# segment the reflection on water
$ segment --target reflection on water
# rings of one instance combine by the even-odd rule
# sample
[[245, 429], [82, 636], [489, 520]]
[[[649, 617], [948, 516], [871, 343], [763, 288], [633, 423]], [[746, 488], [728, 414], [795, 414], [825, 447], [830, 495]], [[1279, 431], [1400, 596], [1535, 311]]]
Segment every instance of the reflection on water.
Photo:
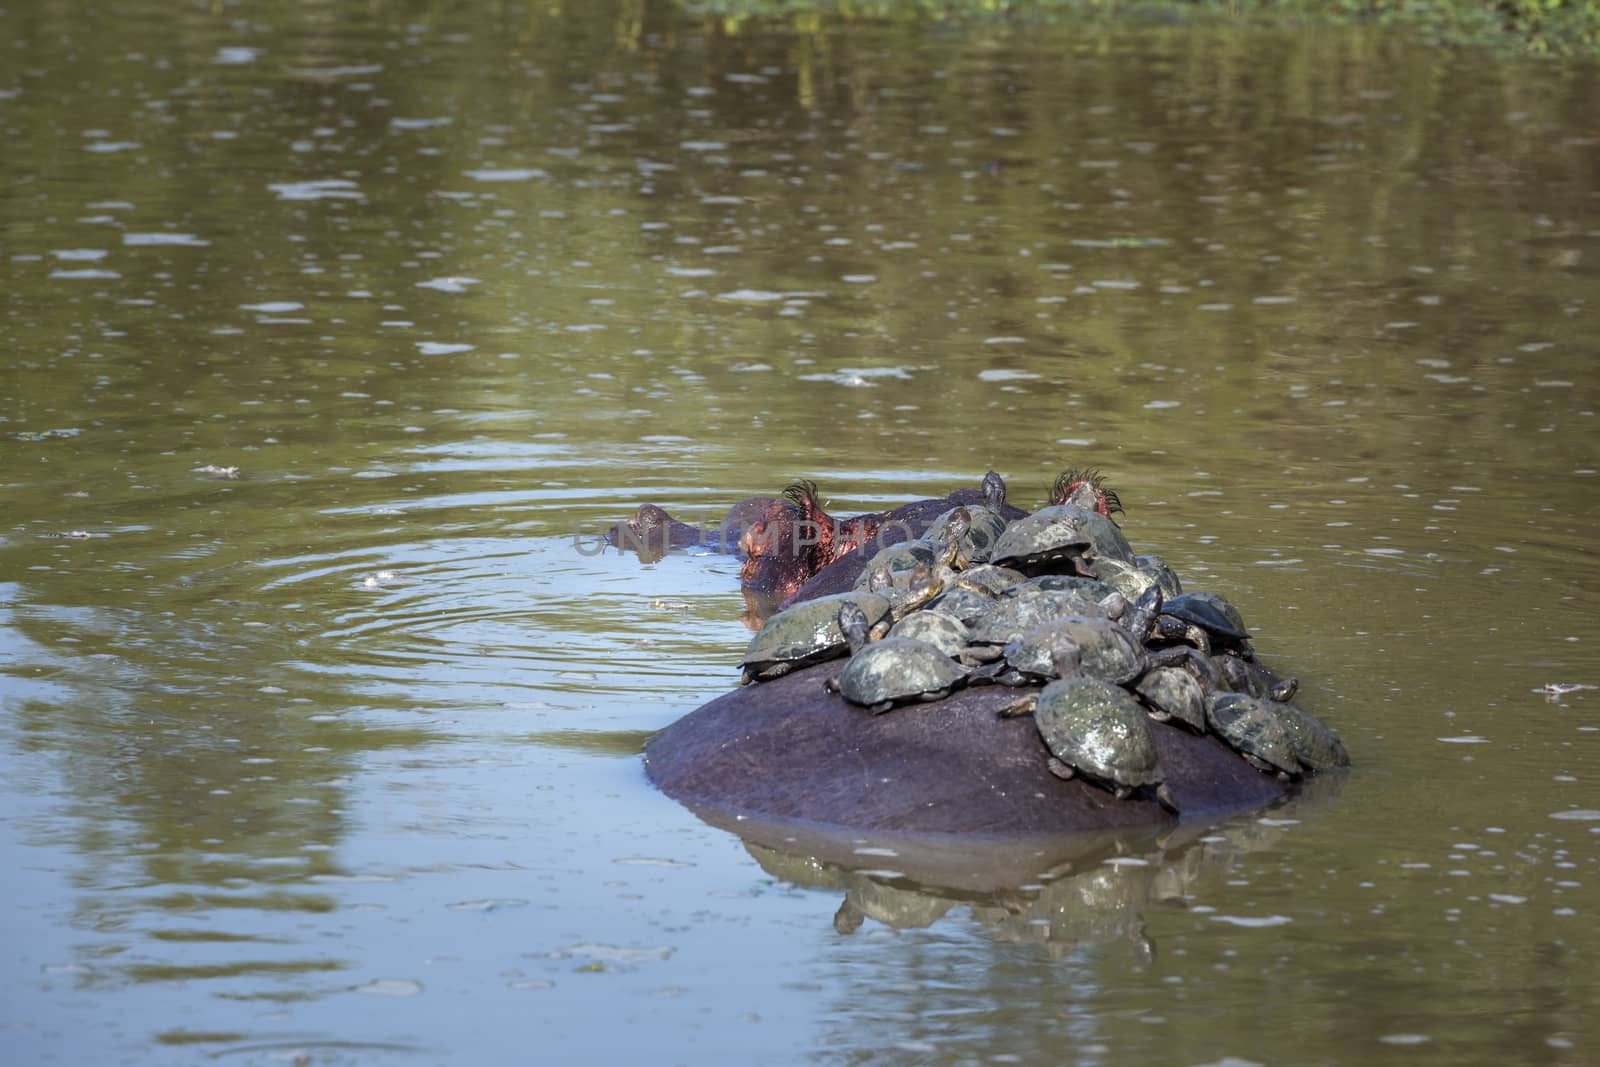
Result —
[[[1102, 943], [1127, 940], [1143, 963], [1154, 962], [1157, 948], [1146, 930], [1145, 913], [1151, 907], [1188, 907], [1192, 898], [1233, 869], [1242, 854], [1272, 848], [1288, 829], [1328, 808], [1341, 792], [1346, 775], [1335, 773], [1310, 779], [1268, 816], [1250, 815], [1215, 826], [1185, 824], [1160, 834], [1086, 835], [1061, 839], [995, 839], [854, 837], [836, 832], [739, 820], [731, 825], [764, 870], [793, 884], [845, 893], [832, 924], [840, 934], [856, 933], [868, 918], [894, 929], [921, 929], [935, 924], [957, 906], [998, 940], [1043, 945], [1053, 960]], [[1283, 918], [1217, 917], [1244, 926], [1274, 925]]]
[[[1596, 738], [1594, 657], [1600, 589], [1589, 533], [1600, 505], [1594, 312], [1599, 154], [1594, 67], [1511, 63], [1416, 48], [1379, 33], [1142, 26], [1100, 31], [1015, 21], [952, 27], [821, 14], [734, 21], [648, 0], [582, 7], [194, 6], [31, 4], [0, 10], [16, 62], [0, 68], [0, 487], [0, 774], [11, 965], [0, 976], [0, 1058], [170, 1062], [174, 1050], [244, 1062], [526, 1058], [529, 1037], [561, 1059], [751, 1061], [781, 1046], [812, 1060], [1008, 1061], [1278, 1062], [1283, 1018], [1329, 1062], [1593, 1059]], [[792, 869], [774, 878], [731, 837], [650, 790], [635, 758], [643, 737], [733, 684], [746, 631], [731, 557], [672, 553], [654, 561], [583, 547], [646, 499], [692, 517], [811, 476], [840, 515], [942, 493], [998, 469], [1030, 508], [1064, 465], [1102, 465], [1126, 501], [1129, 539], [1240, 604], [1264, 654], [1303, 678], [1305, 706], [1341, 729], [1357, 764], [1337, 806], [1254, 845], [1142, 843], [1004, 899], [852, 872], [827, 894]]]

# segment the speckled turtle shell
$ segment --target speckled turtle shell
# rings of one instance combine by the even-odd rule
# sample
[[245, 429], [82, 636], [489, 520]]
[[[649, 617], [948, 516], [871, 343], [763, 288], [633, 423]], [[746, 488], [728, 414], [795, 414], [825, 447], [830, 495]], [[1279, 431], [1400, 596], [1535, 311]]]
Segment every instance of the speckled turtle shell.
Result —
[[1109, 522], [1096, 514], [1072, 505], [1045, 507], [1011, 523], [1000, 536], [990, 553], [990, 562], [1010, 567], [1030, 575], [1045, 573], [1072, 573], [1082, 559], [1092, 552], [1095, 542], [1084, 517], [1089, 516]]
[[1037, 678], [1056, 677], [1055, 656], [1064, 643], [1077, 646], [1078, 660], [1074, 673], [1120, 685], [1128, 683], [1146, 671], [1145, 650], [1122, 625], [1102, 616], [1076, 614], [1060, 616], [1034, 628], [1005, 646], [1004, 656], [1008, 665], [1024, 675]]
[[1135, 555], [1134, 562], [1136, 568], [1154, 580], [1155, 584], [1161, 588], [1164, 599], [1170, 599], [1182, 595], [1181, 581], [1173, 568], [1160, 556], [1152, 554]]
[[1007, 596], [1023, 595], [1035, 591], [1079, 592], [1098, 602], [1117, 592], [1115, 588], [1097, 579], [1075, 575], [1055, 574], [1044, 574], [1020, 581], [1003, 591], [1002, 595]]
[[1288, 702], [1264, 701], [1279, 717], [1288, 729], [1296, 756], [1308, 773], [1349, 766], [1349, 756], [1337, 733], [1315, 716]]
[[946, 656], [957, 658], [964, 652], [971, 639], [971, 630], [956, 618], [938, 611], [922, 610], [911, 614], [895, 623], [888, 633], [888, 637], [920, 640], [934, 646]]
[[1040, 625], [1063, 615], [1093, 615], [1103, 613], [1099, 604], [1080, 593], [1037, 590], [1027, 594], [1008, 597], [992, 602], [991, 609], [972, 624], [973, 644], [1003, 646], [1017, 640]]
[[1158, 576], [1137, 566], [1132, 563], [1111, 557], [1091, 556], [1086, 563], [1094, 579], [1111, 587], [1122, 594], [1128, 600], [1135, 600], [1148, 589], [1159, 584]]
[[880, 713], [900, 704], [941, 699], [964, 682], [969, 672], [929, 642], [901, 637], [887, 637], [865, 646], [853, 655], [834, 683], [844, 699]]
[[1162, 667], [1150, 671], [1139, 679], [1135, 688], [1139, 696], [1146, 702], [1152, 718], [1180, 723], [1201, 734], [1206, 733], [1205, 696], [1198, 682], [1187, 672], [1179, 668]]
[[752, 640], [741, 663], [745, 681], [767, 681], [795, 669], [846, 654], [848, 641], [838, 625], [838, 610], [845, 601], [853, 601], [866, 614], [871, 631], [882, 634], [889, 628], [891, 604], [888, 598], [874, 593], [852, 592], [823, 597], [798, 604], [770, 618]]
[[1298, 776], [1302, 765], [1296, 753], [1293, 735], [1273, 703], [1245, 694], [1220, 692], [1208, 696], [1206, 703], [1206, 721], [1210, 729], [1255, 766], [1269, 773], [1275, 772], [1290, 777]]
[[1165, 781], [1146, 712], [1127, 691], [1111, 683], [1092, 678], [1072, 677], [1049, 683], [1040, 693], [1033, 712], [1040, 733], [1055, 759], [1082, 776], [1105, 785], [1122, 796], [1141, 786], [1158, 786]]

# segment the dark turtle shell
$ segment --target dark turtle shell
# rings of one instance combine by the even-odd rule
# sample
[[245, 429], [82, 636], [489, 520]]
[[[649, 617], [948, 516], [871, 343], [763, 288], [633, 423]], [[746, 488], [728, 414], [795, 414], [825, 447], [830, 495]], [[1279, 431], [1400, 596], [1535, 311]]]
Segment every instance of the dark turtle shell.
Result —
[[1206, 592], [1192, 592], [1165, 599], [1162, 608], [1162, 613], [1202, 627], [1213, 635], [1237, 641], [1247, 640], [1250, 635], [1245, 631], [1242, 617], [1230, 603], [1217, 594]]
[[1150, 707], [1152, 717], [1160, 720], [1178, 722], [1201, 734], [1206, 732], [1205, 697], [1199, 683], [1186, 671], [1176, 667], [1161, 667], [1148, 672], [1136, 683], [1136, 692]]
[[916, 701], [933, 701], [947, 695], [965, 680], [969, 672], [929, 642], [902, 637], [886, 637], [859, 650], [836, 678], [839, 691], [846, 700], [880, 713], [896, 705]]
[[1277, 711], [1274, 704], [1246, 694], [1219, 692], [1208, 697], [1206, 704], [1206, 724], [1230, 746], [1261, 769], [1293, 777], [1299, 775], [1301, 768], [1291, 731]]
[[1078, 660], [1074, 673], [1120, 685], [1130, 682], [1146, 671], [1146, 658], [1142, 645], [1121, 625], [1105, 617], [1079, 614], [1060, 616], [1033, 629], [1005, 647], [1004, 656], [1009, 666], [1025, 675], [1040, 678], [1056, 677], [1055, 655], [1063, 645], [1076, 645]]
[[1041, 735], [1054, 757], [1083, 776], [1107, 784], [1119, 792], [1147, 785], [1159, 786], [1164, 779], [1148, 716], [1135, 699], [1123, 688], [1094, 678], [1072, 677], [1049, 683], [1040, 693], [1033, 713]]
[[805, 601], [771, 617], [753, 638], [742, 661], [745, 680], [770, 680], [795, 669], [845, 654], [849, 645], [838, 621], [840, 606], [847, 601], [854, 602], [866, 615], [869, 626], [881, 633], [888, 628], [891, 608], [889, 599], [874, 593], [852, 592]]

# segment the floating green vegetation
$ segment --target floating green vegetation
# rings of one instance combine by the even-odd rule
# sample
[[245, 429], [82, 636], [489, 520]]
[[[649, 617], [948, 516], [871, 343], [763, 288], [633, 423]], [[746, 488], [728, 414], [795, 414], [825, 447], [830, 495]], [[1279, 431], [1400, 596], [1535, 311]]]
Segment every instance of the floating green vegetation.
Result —
[[1405, 27], [1431, 41], [1529, 54], [1600, 55], [1600, 0], [684, 0], [684, 8], [737, 21], [756, 17], [812, 15], [827, 11], [848, 17], [950, 20], [1018, 19], [1041, 21], [1107, 21], [1113, 18], [1180, 18], [1199, 20], [1233, 19], [1257, 24], [1286, 21], [1324, 20]]

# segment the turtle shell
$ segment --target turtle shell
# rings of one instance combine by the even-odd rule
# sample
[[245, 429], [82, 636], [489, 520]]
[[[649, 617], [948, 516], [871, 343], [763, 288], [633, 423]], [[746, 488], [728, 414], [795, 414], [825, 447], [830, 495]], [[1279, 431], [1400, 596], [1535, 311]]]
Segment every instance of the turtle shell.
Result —
[[[994, 545], [1009, 524], [1008, 520], [998, 511], [983, 505], [967, 505], [965, 509], [969, 517], [969, 528], [958, 544], [958, 556], [980, 564], [989, 560]], [[941, 544], [946, 538], [946, 529], [952, 515], [957, 509], [953, 508], [938, 516], [923, 534], [923, 540]]]
[[1220, 692], [1211, 695], [1206, 702], [1206, 724], [1232, 748], [1266, 767], [1291, 776], [1298, 775], [1301, 768], [1291, 731], [1272, 703], [1246, 694]]
[[914, 639], [928, 643], [947, 656], [954, 658], [970, 643], [971, 630], [958, 619], [942, 612], [925, 610], [913, 613], [900, 620], [890, 629], [888, 637]]
[[1054, 757], [1083, 775], [1117, 787], [1132, 788], [1161, 785], [1164, 778], [1147, 714], [1134, 698], [1123, 688], [1097, 679], [1076, 676], [1050, 683], [1040, 692], [1034, 714], [1041, 735]]
[[1115, 558], [1094, 556], [1089, 559], [1088, 565], [1096, 580], [1111, 587], [1122, 594], [1129, 601], [1135, 600], [1152, 586], [1158, 584], [1157, 576], [1130, 563]]
[[946, 695], [966, 678], [968, 671], [929, 642], [904, 637], [888, 637], [861, 648], [836, 678], [840, 693], [847, 701], [882, 712], [897, 704], [922, 700], [936, 700]]
[[1101, 614], [1099, 605], [1082, 594], [1040, 590], [989, 601], [989, 610], [972, 623], [973, 643], [987, 645], [1007, 645], [1047, 622], [1064, 615], [1084, 615]]
[[1015, 570], [990, 564], [980, 564], [966, 568], [959, 574], [964, 584], [978, 585], [999, 595], [1025, 581], [1025, 576]]
[[890, 572], [909, 571], [919, 566], [932, 566], [942, 558], [941, 546], [924, 539], [917, 539], [892, 544], [878, 551], [867, 563], [856, 583], [856, 588], [865, 588], [871, 572], [885, 566]]
[[774, 678], [795, 669], [846, 654], [848, 643], [838, 624], [839, 607], [847, 600], [855, 602], [867, 616], [869, 627], [887, 626], [890, 615], [890, 600], [876, 593], [852, 592], [823, 597], [796, 605], [769, 618], [750, 644], [741, 663], [747, 678], [759, 680]]
[[924, 611], [945, 614], [968, 626], [974, 625], [994, 611], [997, 605], [997, 599], [958, 585], [949, 588], [926, 605]]
[[1349, 766], [1349, 756], [1337, 733], [1315, 716], [1290, 703], [1265, 701], [1285, 723], [1292, 741], [1295, 754], [1306, 771], [1314, 772]]
[[1120, 685], [1131, 681], [1145, 671], [1146, 660], [1143, 648], [1123, 626], [1102, 616], [1077, 614], [1058, 617], [1035, 628], [1005, 647], [1004, 653], [1007, 664], [1024, 674], [1044, 678], [1057, 676], [1053, 662], [1055, 650], [1065, 641], [1078, 647], [1080, 659], [1075, 673]]
[[1139, 696], [1153, 709], [1152, 713], [1187, 726], [1197, 733], [1206, 733], [1205, 696], [1198, 682], [1187, 671], [1172, 667], [1162, 667], [1148, 672], [1138, 682], [1135, 688]]
[[1079, 592], [1098, 602], [1117, 591], [1114, 587], [1096, 579], [1074, 575], [1044, 574], [1018, 582], [1001, 594], [1007, 596], [1023, 595], [1034, 591]]
[[1242, 616], [1228, 601], [1217, 594], [1206, 592], [1193, 592], [1173, 597], [1164, 601], [1161, 609], [1162, 613], [1199, 626], [1212, 634], [1237, 641], [1247, 640], [1250, 636], [1245, 630]]
[[1084, 556], [1094, 545], [1094, 539], [1088, 531], [1084, 516], [1095, 514], [1070, 505], [1061, 505], [1042, 509], [1010, 524], [1000, 536], [990, 553], [990, 562], [1013, 568], [1027, 574], [1053, 573], [1069, 569], [1074, 558]]
[[1171, 599], [1182, 595], [1181, 581], [1172, 567], [1159, 556], [1151, 554], [1141, 554], [1134, 557], [1135, 567], [1153, 579], [1155, 584], [1161, 588], [1164, 599]]

